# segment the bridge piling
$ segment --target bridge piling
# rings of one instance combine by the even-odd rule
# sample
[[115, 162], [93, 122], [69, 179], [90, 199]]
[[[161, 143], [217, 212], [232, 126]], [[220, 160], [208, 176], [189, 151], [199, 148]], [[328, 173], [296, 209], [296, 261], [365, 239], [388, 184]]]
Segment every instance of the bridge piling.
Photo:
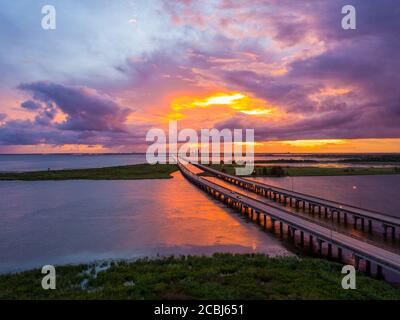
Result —
[[381, 265], [377, 265], [376, 272], [376, 278], [378, 279], [382, 279], [384, 278], [382, 270], [382, 266]]
[[317, 239], [318, 243], [318, 254], [321, 255], [322, 255], [322, 250], [323, 242], [325, 242], [321, 239]]
[[337, 250], [337, 257], [339, 261], [342, 261], [342, 248], [338, 247]]
[[356, 270], [359, 270], [360, 264], [360, 260], [362, 259], [358, 256], [354, 254], [354, 261], [355, 265], [354, 266]]
[[332, 244], [330, 243], [328, 243], [328, 253], [327, 251], [328, 258], [332, 258]]
[[369, 260], [365, 260], [365, 271], [367, 275], [371, 275], [371, 262]]

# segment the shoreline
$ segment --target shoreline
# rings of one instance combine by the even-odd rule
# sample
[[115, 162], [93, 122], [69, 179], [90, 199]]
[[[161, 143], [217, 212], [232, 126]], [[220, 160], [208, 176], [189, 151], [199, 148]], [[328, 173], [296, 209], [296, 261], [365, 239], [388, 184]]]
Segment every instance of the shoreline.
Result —
[[17, 180], [28, 181], [53, 180], [61, 181], [64, 180], [128, 180], [151, 179], [168, 179], [172, 178], [171, 174], [179, 169], [175, 164], [167, 164], [163, 165], [157, 164], [152, 165], [148, 164], [136, 164], [135, 165], [108, 167], [101, 168], [79, 169], [58, 170], [42, 171], [14, 172], [0, 173], [0, 181], [13, 181]]
[[[67, 180], [129, 180], [152, 179], [168, 179], [172, 178], [171, 174], [179, 170], [176, 164], [136, 164], [134, 165], [105, 167], [101, 168], [73, 169], [60, 170], [38, 171], [14, 172], [0, 172], [0, 181], [37, 181], [54, 180], [58, 181]], [[256, 164], [254, 173], [247, 177], [280, 177], [291, 176], [295, 177], [306, 176], [342, 176], [365, 175], [391, 175], [400, 174], [400, 168], [396, 167], [385, 167], [379, 168], [375, 167], [333, 168], [285, 166], [257, 166]], [[210, 166], [218, 170], [223, 170], [230, 174], [234, 174], [235, 165], [229, 164], [218, 164]], [[279, 168], [278, 173], [275, 168]]]

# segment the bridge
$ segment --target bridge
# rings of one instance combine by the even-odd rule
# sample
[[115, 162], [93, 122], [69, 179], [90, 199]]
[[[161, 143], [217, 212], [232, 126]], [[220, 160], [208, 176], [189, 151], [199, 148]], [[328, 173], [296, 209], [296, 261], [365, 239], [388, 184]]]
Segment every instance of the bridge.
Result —
[[[378, 278], [383, 276], [382, 267], [393, 272], [400, 273], [400, 255], [375, 245], [333, 230], [327, 227], [296, 215], [282, 207], [273, 206], [261, 201], [224, 187], [206, 179], [193, 172], [193, 165], [189, 164], [184, 164], [178, 161], [178, 165], [181, 172], [189, 181], [218, 200], [242, 214], [265, 229], [269, 224], [274, 231], [279, 227], [280, 234], [283, 234], [284, 228], [287, 229], [288, 238], [295, 243], [296, 241], [296, 234], [299, 234], [299, 245], [306, 246], [313, 250], [316, 244], [318, 253], [322, 255], [324, 246], [326, 247], [327, 257], [332, 258], [335, 256], [339, 261], [343, 261], [343, 255], [344, 251], [350, 254], [354, 257], [355, 268], [360, 269], [360, 262], [363, 261], [365, 266], [365, 272], [372, 275], [372, 267], [375, 267], [375, 274]], [[234, 184], [246, 183], [253, 186], [254, 191], [266, 190], [270, 187], [265, 185], [260, 186], [258, 183], [237, 177], [225, 174], [205, 166], [196, 164], [196, 167], [215, 173], [230, 179]]]
[[361, 230], [365, 230], [367, 220], [368, 224], [368, 232], [372, 233], [383, 230], [383, 236], [386, 240], [390, 229], [391, 240], [395, 240], [396, 236], [396, 231], [400, 226], [400, 219], [396, 217], [382, 214], [380, 213], [321, 198], [273, 186], [236, 176], [228, 174], [201, 164], [196, 164], [197, 167], [218, 177], [228, 182], [279, 202], [293, 206], [298, 209], [309, 210], [309, 213], [321, 215], [322, 213], [326, 216], [331, 215], [332, 217], [336, 216], [336, 222], [348, 224], [349, 218], [352, 218], [354, 228], [357, 228], [359, 221], [361, 226]]

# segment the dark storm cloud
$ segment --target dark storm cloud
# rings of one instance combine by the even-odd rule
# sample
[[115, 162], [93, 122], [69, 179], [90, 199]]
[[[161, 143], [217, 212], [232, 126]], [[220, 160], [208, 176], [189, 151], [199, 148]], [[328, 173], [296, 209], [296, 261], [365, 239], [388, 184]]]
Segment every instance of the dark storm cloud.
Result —
[[21, 107], [27, 110], [37, 110], [41, 108], [42, 107], [40, 103], [30, 100], [28, 100], [21, 103]]
[[[73, 87], [47, 82], [37, 82], [26, 84], [20, 84], [19, 89], [31, 92], [33, 98], [21, 104], [21, 108], [27, 109], [36, 113], [34, 120], [8, 120], [0, 126], [0, 145], [32, 145], [41, 144], [58, 145], [71, 144], [102, 145], [108, 147], [139, 144], [143, 143], [147, 127], [130, 125], [126, 124], [127, 117], [132, 111], [119, 105], [108, 96], [90, 88], [82, 87]], [[68, 117], [62, 122], [55, 122], [56, 115], [60, 110]], [[5, 116], [0, 116], [0, 120], [4, 120]]]
[[78, 131], [126, 131], [125, 123], [127, 116], [133, 111], [129, 109], [121, 107], [113, 100], [109, 96], [103, 95], [95, 90], [83, 87], [71, 87], [49, 82], [34, 82], [36, 83], [20, 84], [19, 89], [32, 92], [34, 99], [48, 104], [54, 103], [61, 111], [67, 115], [67, 120], [58, 126], [62, 129]]
[[[241, 115], [218, 125], [232, 127], [239, 126], [256, 127], [260, 139], [349, 138], [384, 137], [400, 137], [400, 62], [398, 55], [400, 44], [400, 1], [352, 1], [357, 11], [357, 30], [343, 30], [340, 25], [341, 17], [341, 7], [347, 2], [341, 1], [322, 1], [306, 6], [290, 1], [279, 2], [280, 8], [286, 7], [300, 16], [307, 16], [308, 32], [313, 34], [326, 43], [326, 50], [319, 54], [309, 57], [296, 59], [288, 65], [288, 73], [278, 77], [269, 76], [246, 70], [225, 71], [221, 74], [227, 82], [276, 104], [286, 111], [301, 114], [302, 119], [293, 123], [271, 124], [265, 123], [261, 125], [248, 116]], [[292, 23], [283, 20], [290, 25], [284, 28], [279, 20], [271, 20], [281, 32], [274, 34], [276, 40], [295, 45], [304, 36], [302, 28], [297, 35], [294, 27], [297, 22]], [[351, 88], [351, 93], [341, 96], [324, 96], [318, 104], [310, 98], [313, 93], [317, 93], [325, 87]]]

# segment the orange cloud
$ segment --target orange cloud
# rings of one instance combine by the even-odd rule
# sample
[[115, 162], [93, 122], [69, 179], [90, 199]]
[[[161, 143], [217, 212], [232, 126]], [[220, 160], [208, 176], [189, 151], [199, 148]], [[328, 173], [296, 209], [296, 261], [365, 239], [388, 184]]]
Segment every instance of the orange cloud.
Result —
[[250, 97], [242, 93], [236, 92], [231, 92], [227, 93], [221, 92], [216, 93], [205, 97], [193, 97], [187, 96], [174, 99], [171, 104], [172, 112], [168, 115], [168, 119], [172, 119], [176, 120], [185, 118], [184, 110], [200, 108], [201, 109], [213, 107], [227, 107], [236, 113], [239, 112], [250, 115], [264, 115], [272, 113], [275, 109], [275, 107], [269, 105], [263, 100]]

